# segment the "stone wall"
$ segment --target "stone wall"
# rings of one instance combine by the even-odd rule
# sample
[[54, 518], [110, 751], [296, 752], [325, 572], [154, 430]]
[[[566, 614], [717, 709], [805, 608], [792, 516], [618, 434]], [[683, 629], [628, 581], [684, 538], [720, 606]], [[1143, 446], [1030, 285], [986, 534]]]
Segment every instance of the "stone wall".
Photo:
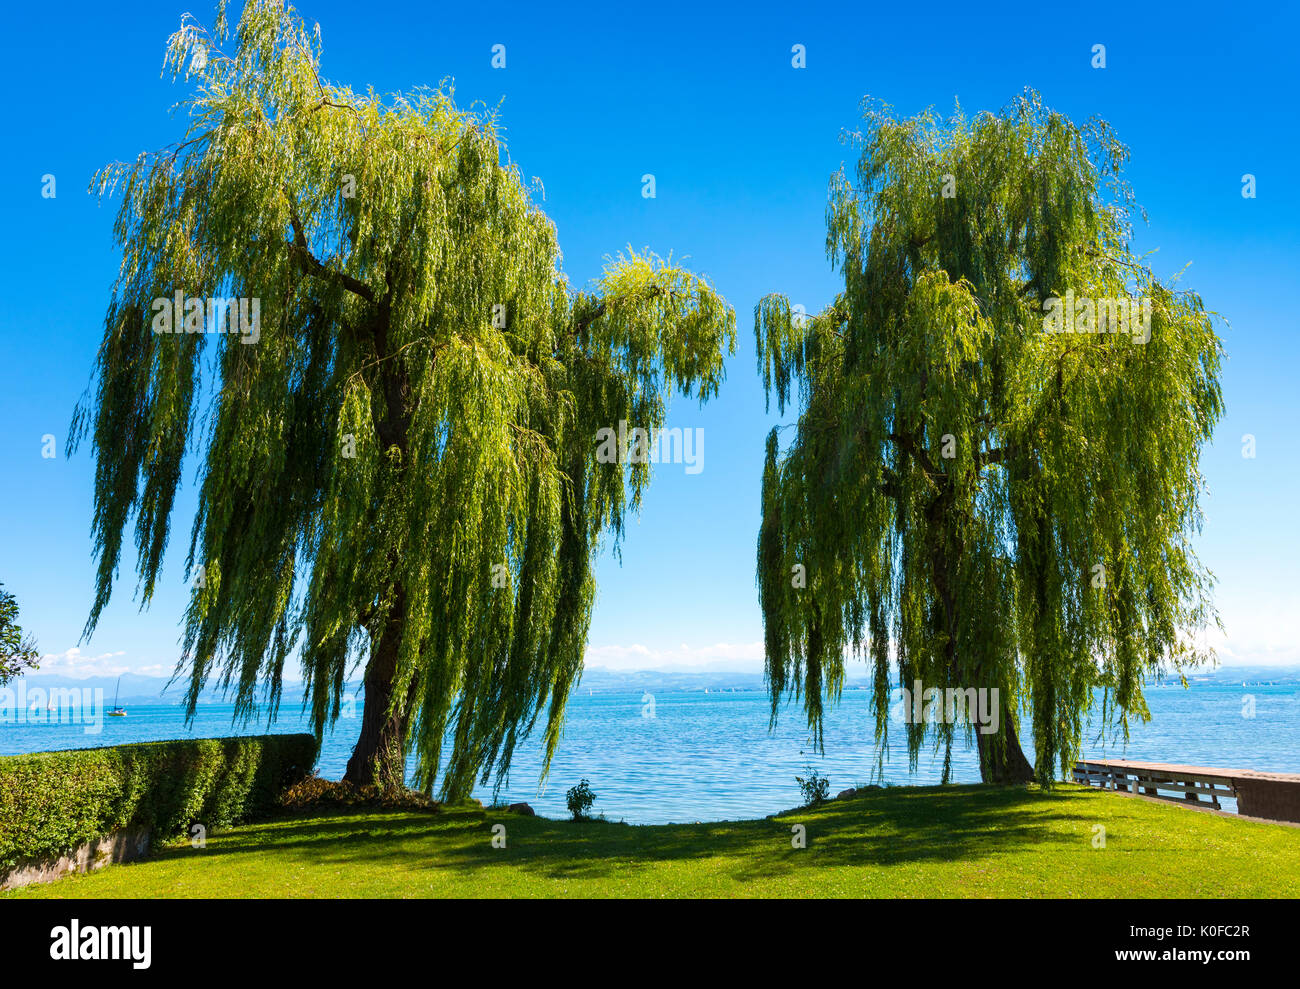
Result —
[[128, 862], [146, 855], [150, 847], [150, 831], [141, 829], [120, 831], [106, 837], [83, 843], [69, 854], [53, 859], [20, 863], [6, 872], [0, 872], [0, 890], [12, 889], [36, 883], [48, 882], [72, 873], [83, 873], [95, 870], [111, 863]]

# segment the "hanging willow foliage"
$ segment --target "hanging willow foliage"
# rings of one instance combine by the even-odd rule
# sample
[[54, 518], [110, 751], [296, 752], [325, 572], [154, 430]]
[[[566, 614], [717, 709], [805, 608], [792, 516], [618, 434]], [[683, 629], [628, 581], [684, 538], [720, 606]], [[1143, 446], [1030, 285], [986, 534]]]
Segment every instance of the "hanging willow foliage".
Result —
[[[311, 723], [318, 737], [340, 714], [346, 676], [365, 661], [366, 708], [348, 779], [399, 785], [410, 748], [415, 748], [419, 786], [432, 792], [447, 735], [452, 742], [441, 791], [452, 799], [509, 768], [513, 749], [544, 713], [547, 764], [558, 740], [567, 696], [580, 674], [594, 592], [593, 563], [604, 535], [617, 539], [649, 480], [649, 464], [596, 462], [595, 432], [620, 421], [658, 429], [673, 390], [706, 401], [723, 380], [723, 350], [734, 350], [734, 313], [703, 279], [653, 255], [620, 253], [591, 291], [571, 291], [560, 271], [555, 231], [503, 154], [492, 116], [461, 111], [443, 89], [382, 98], [321, 80], [319, 35], [274, 1], [250, 0], [230, 40], [222, 5], [211, 33], [187, 19], [169, 42], [166, 67], [193, 84], [186, 139], [171, 148], [103, 169], [92, 188], [123, 198], [115, 230], [123, 255], [96, 367], [97, 395], [78, 410], [73, 439], [90, 434], [97, 459], [93, 528], [100, 570], [87, 635], [109, 600], [127, 522], [133, 517], [143, 604], [155, 593], [186, 449], [202, 455], [200, 498], [186, 566], [194, 585], [184, 633], [189, 715], [211, 675], [234, 696], [238, 717], [277, 713], [286, 659], [299, 652], [307, 678]], [[236, 332], [212, 333], [213, 309], [191, 313], [188, 299], [244, 299]], [[170, 332], [161, 303], [180, 292], [183, 332]]]
[[[974, 733], [985, 781], [1036, 778], [1047, 784], [1074, 760], [1096, 687], [1104, 688], [1103, 722], [1112, 728], [1149, 717], [1142, 691], [1146, 679], [1209, 659], [1192, 634], [1218, 619], [1208, 598], [1212, 580], [1191, 551], [1190, 538], [1199, 528], [1199, 455], [1223, 409], [1218, 376], [1222, 349], [1200, 297], [1159, 281], [1130, 247], [1135, 198], [1120, 174], [1128, 153], [1103, 120], [1077, 127], [1029, 92], [998, 115], [892, 118], [888, 106], [866, 102], [857, 171], [830, 181], [827, 248], [845, 288], [824, 312], [803, 318], [778, 294], [762, 299], [755, 311], [759, 372], [781, 411], [793, 402], [799, 417], [784, 453], [773, 429], [764, 466], [758, 573], [772, 718], [783, 696], [800, 696], [819, 745], [824, 699], [839, 697], [848, 656], [864, 658], [873, 666], [875, 735], [886, 743], [891, 688], [998, 688], [1003, 706], [998, 733]], [[1147, 300], [1150, 332], [1089, 332], [1079, 303], [1073, 332], [1045, 332], [1065, 327], [1061, 306], [1096, 299], [1094, 319], [1113, 301]], [[947, 779], [955, 731], [971, 720], [909, 721], [906, 741], [912, 767], [926, 738], [944, 752]], [[1036, 765], [1031, 769], [1015, 736], [1022, 711], [1032, 718]]]

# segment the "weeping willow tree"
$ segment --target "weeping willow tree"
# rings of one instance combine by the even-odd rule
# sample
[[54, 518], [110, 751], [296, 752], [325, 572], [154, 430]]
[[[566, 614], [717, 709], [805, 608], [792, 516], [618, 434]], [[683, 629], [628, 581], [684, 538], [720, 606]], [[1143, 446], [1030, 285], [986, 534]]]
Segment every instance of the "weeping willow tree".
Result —
[[[784, 451], [777, 428], [767, 438], [757, 556], [772, 718], [782, 697], [800, 696], [819, 746], [824, 705], [840, 696], [847, 660], [863, 659], [873, 671], [875, 731], [884, 767], [892, 686], [943, 692], [907, 706], [906, 743], [912, 768], [927, 741], [942, 755], [948, 780], [954, 737], [974, 735], [984, 781], [1052, 780], [1078, 753], [1085, 718], [1100, 693], [1103, 725], [1127, 734], [1130, 718], [1148, 720], [1143, 683], [1213, 657], [1196, 643], [1196, 631], [1219, 621], [1209, 598], [1212, 582], [1189, 544], [1200, 525], [1198, 456], [1222, 410], [1219, 371], [1222, 348], [1199, 296], [1158, 279], [1130, 246], [1136, 202], [1121, 172], [1129, 153], [1102, 120], [1078, 127], [1028, 93], [996, 115], [894, 118], [886, 106], [867, 102], [856, 173], [834, 175], [829, 186], [827, 250], [844, 288], [822, 312], [804, 316], [779, 294], [763, 298], [754, 314], [760, 369], [769, 397], [798, 410]], [[987, 717], [972, 717], [947, 691], [988, 690]], [[1022, 715], [1032, 719], [1034, 766], [1017, 739]]]
[[94, 375], [98, 388], [74, 419], [74, 440], [90, 434], [97, 461], [93, 523], [99, 574], [87, 636], [108, 604], [127, 524], [133, 517], [142, 608], [156, 590], [186, 450], [201, 458], [199, 499], [185, 571], [192, 584], [177, 675], [187, 680], [189, 715], [209, 679], [234, 696], [237, 717], [276, 716], [287, 658], [301, 658], [312, 727], [318, 736], [340, 716], [348, 674], [364, 667], [364, 706], [347, 780], [399, 786], [414, 750], [418, 785], [431, 793], [443, 759], [442, 793], [451, 798], [508, 771], [514, 748], [543, 718], [547, 763], [559, 737], [568, 694], [580, 675], [594, 592], [593, 559], [607, 536], [617, 545], [626, 512], [637, 509], [651, 469], [643, 462], [597, 462], [594, 436], [621, 420], [655, 430], [674, 391], [706, 401], [723, 379], [723, 350], [734, 348], [734, 314], [706, 281], [654, 255], [631, 252], [612, 258], [591, 291], [571, 291], [561, 273], [555, 230], [504, 155], [493, 115], [459, 110], [444, 89], [383, 98], [322, 80], [319, 35], [274, 1], [249, 0], [232, 35], [221, 7], [210, 32], [188, 18], [169, 42], [165, 68], [190, 85], [188, 134], [173, 147], [104, 169], [91, 189], [123, 198], [115, 230], [123, 255]]

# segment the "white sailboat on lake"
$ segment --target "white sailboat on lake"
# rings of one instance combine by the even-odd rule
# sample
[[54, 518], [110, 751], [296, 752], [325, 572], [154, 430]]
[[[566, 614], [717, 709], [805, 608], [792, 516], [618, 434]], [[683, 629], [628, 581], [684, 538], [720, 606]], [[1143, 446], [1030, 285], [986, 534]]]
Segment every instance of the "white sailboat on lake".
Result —
[[127, 716], [126, 710], [118, 705], [118, 697], [120, 690], [120, 681], [121, 677], [119, 676], [115, 690], [115, 696], [113, 708], [106, 712], [107, 716], [114, 717], [123, 717]]

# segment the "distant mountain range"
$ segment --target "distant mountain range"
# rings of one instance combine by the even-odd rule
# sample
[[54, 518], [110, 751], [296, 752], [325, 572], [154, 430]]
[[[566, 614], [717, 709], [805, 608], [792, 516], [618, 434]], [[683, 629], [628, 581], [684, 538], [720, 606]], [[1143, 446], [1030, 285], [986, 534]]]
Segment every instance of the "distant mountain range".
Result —
[[[725, 672], [703, 673], [664, 671], [613, 671], [593, 668], [584, 673], [578, 690], [595, 694], [643, 691], [663, 693], [689, 691], [764, 690], [763, 674]], [[156, 704], [161, 701], [183, 704], [187, 687], [184, 681], [176, 681], [167, 689], [168, 678], [123, 673], [120, 685], [119, 704]], [[24, 678], [28, 689], [39, 687], [47, 691], [53, 688], [103, 689], [106, 703], [111, 704], [118, 684], [118, 677], [93, 677], [79, 679], [61, 675], [37, 673]], [[302, 698], [302, 681], [285, 681], [282, 699], [286, 707]], [[199, 704], [227, 702], [217, 684], [206, 688], [200, 695]], [[347, 692], [356, 692], [361, 686], [359, 679], [346, 684]], [[20, 681], [14, 681], [9, 687], [16, 688]]]
[[[127, 673], [120, 676], [120, 686], [118, 676], [77, 678], [55, 674], [38, 673], [11, 681], [7, 689], [15, 689], [24, 682], [28, 691], [38, 687], [45, 690], [69, 688], [80, 690], [103, 690], [105, 703], [111, 705], [117, 692], [119, 704], [157, 704], [161, 700], [183, 703], [186, 686], [182, 681], [172, 684], [171, 689], [165, 690], [169, 678]], [[221, 702], [220, 690], [204, 690], [201, 702]]]
[[[621, 671], [593, 668], [584, 672], [578, 690], [594, 694], [640, 692], [657, 693], [719, 691], [761, 691], [766, 689], [762, 673], [724, 672], [694, 672], [678, 670]], [[1188, 674], [1189, 682], [1244, 683], [1252, 686], [1300, 684], [1300, 667], [1240, 666]], [[155, 704], [161, 701], [182, 704], [187, 684], [179, 680], [166, 690], [167, 678], [126, 673], [120, 677], [119, 704]], [[79, 679], [53, 674], [36, 673], [24, 679], [29, 689], [39, 687], [46, 690], [53, 688], [102, 689], [106, 703], [111, 704], [118, 685], [118, 677], [94, 677]], [[871, 682], [861, 664], [846, 680], [846, 690], [870, 689]], [[285, 682], [283, 698], [286, 707], [301, 700], [302, 683]], [[210, 685], [200, 696], [200, 704], [221, 703], [225, 701], [219, 688]], [[360, 681], [347, 684], [349, 693], [359, 689]], [[13, 681], [8, 688], [15, 689], [20, 681]], [[1165, 681], [1176, 685], [1176, 678]]]

